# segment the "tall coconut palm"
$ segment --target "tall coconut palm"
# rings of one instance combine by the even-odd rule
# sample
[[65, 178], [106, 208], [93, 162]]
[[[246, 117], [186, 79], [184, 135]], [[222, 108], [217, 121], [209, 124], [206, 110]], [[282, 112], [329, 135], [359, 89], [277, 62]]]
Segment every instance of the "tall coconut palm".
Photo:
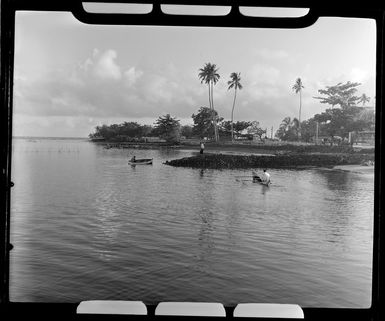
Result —
[[363, 94], [362, 94], [358, 101], [359, 103], [361, 102], [363, 107], [366, 106], [364, 105], [370, 101], [370, 97], [368, 97], [365, 93]]
[[290, 117], [285, 117], [282, 121], [276, 134], [276, 136], [283, 140], [293, 140], [298, 137], [299, 125], [299, 120], [296, 118], [291, 119]]
[[214, 110], [213, 90], [214, 86], [218, 81], [220, 77], [221, 76], [217, 73], [218, 69], [215, 64], [207, 63], [205, 63], [204, 67], [199, 69], [199, 73], [198, 76], [201, 81], [201, 83], [205, 82], [208, 86], [209, 92], [209, 108], [211, 109], [212, 113], [212, 119], [214, 126], [215, 138], [216, 142], [219, 139], [217, 125], [217, 121]]
[[304, 87], [301, 78], [297, 78], [295, 83], [292, 88], [295, 92], [296, 94], [299, 93], [299, 116], [298, 120], [299, 124], [299, 129], [298, 134], [299, 132], [299, 138], [301, 135], [301, 117], [302, 99], [302, 90]]
[[228, 90], [234, 88], [234, 97], [231, 115], [231, 134], [232, 142], [234, 139], [234, 131], [233, 127], [234, 115], [235, 102], [236, 102], [237, 89], [241, 90], [243, 87], [240, 82], [241, 79], [240, 74], [241, 73], [232, 72], [230, 76], [230, 80], [228, 82], [228, 86], [229, 84]]
[[201, 81], [201, 83], [205, 82], [208, 86], [209, 94], [209, 106], [210, 110], [212, 108], [211, 101], [211, 73], [212, 67], [211, 63], [206, 63], [203, 68], [200, 68], [199, 71], [198, 77]]

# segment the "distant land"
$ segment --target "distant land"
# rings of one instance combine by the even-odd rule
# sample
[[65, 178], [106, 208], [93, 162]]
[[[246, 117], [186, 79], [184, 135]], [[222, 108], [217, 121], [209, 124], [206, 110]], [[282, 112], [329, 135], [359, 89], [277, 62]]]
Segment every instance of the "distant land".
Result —
[[54, 140], [88, 140], [88, 137], [51, 137], [33, 136], [12, 136], [13, 139], [37, 139]]

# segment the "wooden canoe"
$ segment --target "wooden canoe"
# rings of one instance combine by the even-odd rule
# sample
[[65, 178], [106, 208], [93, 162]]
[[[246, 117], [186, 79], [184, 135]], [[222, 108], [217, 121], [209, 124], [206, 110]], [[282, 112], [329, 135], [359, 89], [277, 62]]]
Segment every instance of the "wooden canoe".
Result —
[[150, 159], [137, 159], [134, 161], [129, 160], [128, 163], [129, 164], [134, 166], [137, 165], [151, 165], [153, 163], [153, 159], [152, 158]]

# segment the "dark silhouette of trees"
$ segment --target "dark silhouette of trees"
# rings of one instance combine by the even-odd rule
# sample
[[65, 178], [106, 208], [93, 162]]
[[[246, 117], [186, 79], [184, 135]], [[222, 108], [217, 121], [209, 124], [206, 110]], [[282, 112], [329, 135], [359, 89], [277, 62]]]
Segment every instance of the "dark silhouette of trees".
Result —
[[155, 131], [159, 137], [160, 137], [171, 143], [176, 143], [180, 141], [180, 121], [173, 117], [169, 114], [164, 115], [166, 116], [159, 116], [155, 123]]

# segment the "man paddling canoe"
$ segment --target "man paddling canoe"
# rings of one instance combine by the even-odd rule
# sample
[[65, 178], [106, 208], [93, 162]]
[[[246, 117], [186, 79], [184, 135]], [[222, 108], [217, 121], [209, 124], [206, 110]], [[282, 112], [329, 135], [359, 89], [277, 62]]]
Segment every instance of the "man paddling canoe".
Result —
[[270, 184], [270, 174], [264, 169], [262, 174], [260, 175], [259, 175], [255, 172], [252, 173], [253, 182], [259, 182], [266, 185]]

